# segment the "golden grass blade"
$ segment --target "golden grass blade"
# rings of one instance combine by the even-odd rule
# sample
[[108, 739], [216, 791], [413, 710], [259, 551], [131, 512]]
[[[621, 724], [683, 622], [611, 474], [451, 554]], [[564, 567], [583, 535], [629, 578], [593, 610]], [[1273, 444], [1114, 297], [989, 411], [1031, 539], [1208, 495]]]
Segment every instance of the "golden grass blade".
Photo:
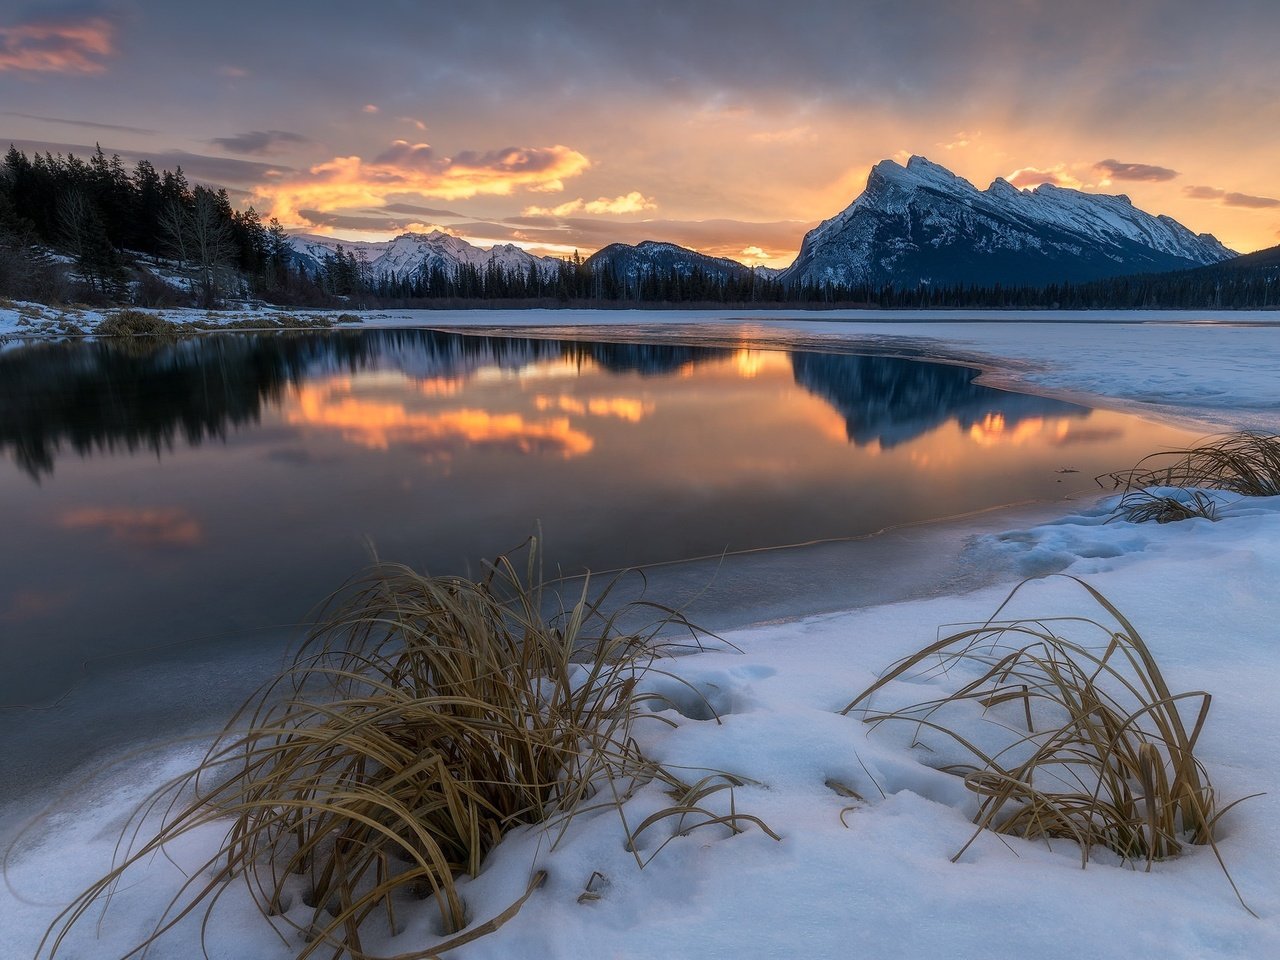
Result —
[[[680, 831], [717, 823], [736, 833], [752, 825], [777, 838], [761, 820], [736, 810], [731, 793], [743, 780], [713, 773], [690, 788], [643, 754], [630, 732], [654, 694], [636, 692], [647, 672], [673, 677], [655, 666], [671, 627], [700, 640], [701, 632], [677, 612], [641, 599], [611, 611], [605, 605], [618, 580], [597, 592], [584, 580], [572, 604], [549, 615], [535, 542], [530, 542], [523, 575], [510, 555], [495, 559], [482, 580], [422, 576], [403, 566], [384, 564], [329, 599], [317, 626], [288, 667], [241, 708], [195, 770], [153, 793], [123, 835], [116, 865], [59, 916], [41, 943], [40, 956], [55, 956], [92, 904], [105, 902], [126, 872], [168, 843], [211, 821], [229, 824], [219, 852], [176, 894], [140, 951], [197, 909], [208, 911], [234, 877], [243, 877], [261, 911], [307, 936], [300, 959], [326, 950], [358, 960], [372, 960], [360, 933], [366, 919], [380, 913], [395, 928], [394, 895], [408, 887], [434, 899], [444, 930], [456, 934], [468, 921], [456, 878], [481, 872], [487, 855], [506, 833], [520, 825], [541, 824], [563, 833], [577, 814], [603, 804], [621, 810], [638, 786], [658, 778], [681, 793], [659, 819], [675, 817]], [[538, 873], [523, 897], [494, 919], [413, 956], [433, 956], [471, 941], [508, 921], [546, 877]], [[298, 875], [309, 877], [310, 919], [302, 925], [283, 912], [286, 888]], [[618, 626], [637, 609], [663, 614], [638, 632]], [[707, 799], [728, 790], [729, 813], [709, 807]], [[143, 830], [156, 816], [160, 829], [149, 838]]]
[[[1114, 604], [1084, 580], [1068, 576], [1102, 612], [1100, 621], [1080, 616], [997, 621], [1026, 581], [1013, 589], [987, 623], [945, 636], [898, 662], [845, 707], [844, 714], [858, 710], [866, 723], [910, 722], [917, 742], [927, 735], [941, 735], [962, 748], [975, 762], [942, 767], [963, 777], [966, 787], [980, 799], [974, 833], [956, 855], [957, 860], [985, 830], [1025, 837], [1070, 839], [1079, 846], [1083, 865], [1094, 846], [1106, 847], [1130, 862], [1152, 862], [1179, 854], [1184, 842], [1209, 845], [1227, 874], [1212, 832], [1223, 812], [1194, 751], [1207, 719], [1211, 698], [1205, 691], [1172, 693], [1147, 642]], [[892, 710], [876, 710], [871, 701], [888, 683], [907, 677], [960, 669], [975, 676], [945, 696]], [[980, 746], [972, 734], [962, 735], [949, 715], [954, 708], [967, 702], [976, 706], [1007, 742], [993, 751]], [[1026, 734], [992, 714], [1020, 707]], [[1184, 703], [1199, 700], [1189, 734], [1182, 713]], [[1033, 701], [1050, 709], [1036, 723]], [[1093, 633], [1094, 641], [1059, 634]]]

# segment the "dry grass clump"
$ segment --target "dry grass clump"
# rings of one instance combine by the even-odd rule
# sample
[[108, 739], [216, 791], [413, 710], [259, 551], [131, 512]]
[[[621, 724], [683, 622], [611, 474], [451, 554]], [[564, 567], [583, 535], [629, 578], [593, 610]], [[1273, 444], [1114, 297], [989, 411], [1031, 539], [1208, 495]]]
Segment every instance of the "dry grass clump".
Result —
[[1254, 432], [1241, 432], [1207, 439], [1203, 444], [1188, 449], [1163, 452], [1147, 456], [1131, 469], [1105, 475], [1098, 480], [1110, 480], [1114, 487], [1129, 491], [1156, 486], [1219, 489], [1245, 496], [1267, 497], [1280, 495], [1280, 436]]
[[[1212, 700], [1203, 690], [1172, 694], [1148, 645], [1129, 621], [1098, 590], [1071, 577], [1102, 611], [1104, 622], [1086, 617], [996, 620], [1023, 585], [1016, 588], [990, 621], [945, 637], [901, 661], [845, 707], [873, 725], [902, 720], [916, 727], [916, 743], [933, 734], [960, 747], [974, 761], [942, 768], [963, 778], [966, 787], [980, 798], [974, 835], [954, 857], [958, 859], [983, 830], [1026, 838], [1069, 839], [1079, 844], [1083, 865], [1094, 847], [1105, 847], [1130, 862], [1151, 862], [1178, 855], [1185, 843], [1214, 845], [1214, 828], [1224, 812], [1194, 751]], [[874, 695], [895, 680], [954, 671], [975, 675], [952, 694], [893, 710], [876, 710], [871, 702]], [[978, 742], [989, 731], [1002, 743], [990, 748]]]
[[1162, 524], [1196, 518], [1200, 518], [1217, 521], [1217, 502], [1201, 490], [1193, 490], [1181, 495], [1160, 492], [1159, 487], [1130, 490], [1118, 502], [1109, 520], [1122, 519], [1129, 522], [1139, 523], [1152, 521]]
[[[502, 557], [483, 581], [423, 576], [401, 566], [380, 567], [330, 603], [323, 621], [287, 671], [246, 705], [196, 770], [156, 793], [134, 822], [169, 803], [156, 836], [127, 850], [115, 870], [83, 893], [53, 924], [44, 944], [51, 956], [92, 904], [107, 897], [129, 868], [200, 825], [229, 818], [230, 830], [222, 846], [169, 905], [148, 944], [203, 902], [209, 911], [232, 877], [243, 876], [264, 913], [303, 932], [307, 941], [298, 956], [370, 957], [360, 934], [371, 917], [382, 933], [398, 930], [396, 912], [408, 893], [434, 900], [446, 935], [473, 924], [455, 880], [479, 873], [487, 854], [513, 827], [540, 823], [562, 832], [576, 814], [623, 804], [638, 785], [657, 779], [673, 798], [670, 806], [627, 832], [632, 850], [640, 833], [664, 821], [680, 833], [711, 823], [737, 831], [761, 821], [731, 808], [726, 816], [706, 807], [707, 796], [742, 782], [716, 773], [690, 786], [642, 754], [631, 733], [646, 698], [636, 686], [665, 648], [658, 631], [675, 625], [696, 643], [700, 634], [675, 612], [645, 602], [658, 620], [640, 632], [621, 629], [619, 617], [635, 610], [604, 611], [609, 589], [593, 600], [585, 587], [572, 607], [547, 618], [532, 547], [524, 574]], [[433, 956], [491, 931], [515, 914], [546, 876], [538, 872], [521, 899], [488, 921], [411, 956]], [[302, 917], [290, 904], [298, 890], [307, 909]]]
[[118, 310], [101, 320], [93, 332], [100, 337], [116, 337], [147, 336], [172, 339], [176, 337], [179, 331], [175, 326], [157, 315], [134, 309]]

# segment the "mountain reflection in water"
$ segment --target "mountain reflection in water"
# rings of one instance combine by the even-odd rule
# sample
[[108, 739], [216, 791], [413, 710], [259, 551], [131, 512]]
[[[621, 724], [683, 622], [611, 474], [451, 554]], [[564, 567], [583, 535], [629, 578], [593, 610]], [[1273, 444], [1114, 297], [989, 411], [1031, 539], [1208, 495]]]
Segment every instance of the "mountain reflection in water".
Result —
[[[421, 331], [343, 331], [284, 334], [221, 334], [169, 343], [89, 342], [11, 346], [0, 353], [0, 496], [6, 530], [0, 542], [0, 637], [7, 669], [0, 672], [0, 704], [49, 703], [97, 665], [145, 663], [176, 642], [214, 663], [226, 648], [302, 622], [318, 602], [377, 556], [437, 573], [480, 574], [480, 561], [517, 546], [541, 525], [548, 571], [601, 570], [849, 536], [1035, 498], [1060, 498], [1104, 471], [1126, 467], [1154, 449], [1186, 445], [1187, 434], [1124, 415], [981, 387], [967, 368], [888, 358], [764, 350], [475, 336]], [[770, 590], [803, 596], [810, 586], [804, 566], [778, 564], [768, 587], [742, 588], [731, 603], [748, 605]], [[694, 592], [708, 587], [704, 567]]]
[[[742, 377], [754, 377], [767, 356], [776, 361], [787, 355], [704, 347], [467, 336], [426, 331], [341, 331], [320, 333], [219, 335], [160, 345], [145, 341], [38, 344], [0, 353], [0, 445], [33, 479], [53, 473], [59, 455], [149, 451], [161, 456], [179, 444], [194, 446], [262, 422], [264, 408], [281, 406], [292, 394], [312, 409], [292, 416], [300, 423], [320, 416], [315, 406], [327, 397], [326, 416], [368, 420], [395, 414], [393, 408], [347, 397], [345, 409], [334, 410], [334, 399], [351, 390], [351, 377], [376, 371], [398, 373], [426, 396], [458, 398], [473, 379], [493, 374], [517, 374], [542, 365], [572, 374], [589, 366], [615, 374], [635, 373], [645, 377], [675, 376], [736, 359]], [[796, 384], [830, 404], [844, 420], [848, 441], [889, 449], [926, 434], [953, 420], [966, 430], [975, 425], [997, 423], [1008, 430], [1029, 419], [1085, 417], [1086, 407], [974, 385], [974, 372], [968, 368], [882, 357], [797, 352], [787, 356]], [[526, 437], [513, 445], [528, 452], [590, 452], [590, 438], [555, 428], [548, 432], [510, 421], [484, 420], [483, 411], [463, 411], [436, 421], [390, 423], [380, 442], [365, 444], [384, 447], [392, 435]], [[540, 398], [540, 410], [569, 414], [589, 412], [570, 398]], [[639, 402], [615, 397], [615, 408], [634, 421]], [[744, 369], [741, 361], [745, 352], [757, 357]]]

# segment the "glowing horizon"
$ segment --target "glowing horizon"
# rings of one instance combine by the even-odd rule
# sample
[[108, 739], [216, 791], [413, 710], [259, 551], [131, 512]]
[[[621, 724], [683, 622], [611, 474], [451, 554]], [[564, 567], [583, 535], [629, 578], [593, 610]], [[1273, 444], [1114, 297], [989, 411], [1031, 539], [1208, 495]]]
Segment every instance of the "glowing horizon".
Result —
[[1126, 193], [1140, 209], [1170, 217], [1243, 253], [1280, 243], [1280, 76], [1271, 65], [1280, 7], [1260, 0], [1229, 0], [1210, 9], [1139, 0], [1120, 10], [1099, 0], [1082, 0], [1069, 19], [1049, 0], [977, 4], [963, 11], [921, 1], [853, 11], [808, 2], [780, 10], [759, 0], [637, 9], [601, 8], [568, 0], [536, 12], [508, 0], [480, 0], [465, 16], [412, 9], [360, 17], [288, 2], [264, 6], [229, 0], [217, 24], [177, 5], [88, 0], [73, 12], [0, 15], [0, 145], [87, 155], [99, 141], [107, 152], [185, 170], [193, 181], [226, 186], [237, 204], [279, 217], [289, 231], [350, 240], [386, 240], [405, 232], [439, 228], [482, 247], [506, 243], [553, 256], [592, 252], [609, 243], [659, 239], [754, 265], [788, 266], [808, 229], [843, 210], [863, 188], [869, 168], [881, 159], [927, 156], [983, 189], [999, 176], [1022, 188], [1048, 182], [1093, 193]]

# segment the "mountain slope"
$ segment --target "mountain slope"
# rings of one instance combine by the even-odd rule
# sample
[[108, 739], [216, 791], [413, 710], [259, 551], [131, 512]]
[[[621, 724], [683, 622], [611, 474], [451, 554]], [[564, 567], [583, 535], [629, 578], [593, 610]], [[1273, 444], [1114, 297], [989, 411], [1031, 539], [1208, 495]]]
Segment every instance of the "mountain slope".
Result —
[[915, 286], [919, 284], [1037, 285], [1066, 281], [1076, 282], [1126, 274], [1184, 269], [1229, 259], [1235, 255], [1210, 235], [1196, 235], [1168, 216], [1153, 216], [1135, 208], [1128, 197], [1088, 194], [1045, 184], [1032, 190], [1020, 190], [999, 178], [985, 191], [922, 157], [912, 156], [904, 168], [887, 159], [873, 167], [865, 190], [846, 210], [807, 233], [795, 263], [782, 274], [787, 283]]
[[[613, 243], [601, 249], [587, 259], [586, 263], [593, 271], [609, 270], [620, 280], [633, 281], [646, 275], [667, 275], [674, 269], [680, 276], [689, 277], [696, 269], [712, 280], [735, 280], [749, 277], [753, 269], [733, 259], [714, 257], [671, 243], [647, 240], [634, 245], [623, 243]], [[758, 266], [755, 270], [757, 276], [773, 278], [779, 271]]]

